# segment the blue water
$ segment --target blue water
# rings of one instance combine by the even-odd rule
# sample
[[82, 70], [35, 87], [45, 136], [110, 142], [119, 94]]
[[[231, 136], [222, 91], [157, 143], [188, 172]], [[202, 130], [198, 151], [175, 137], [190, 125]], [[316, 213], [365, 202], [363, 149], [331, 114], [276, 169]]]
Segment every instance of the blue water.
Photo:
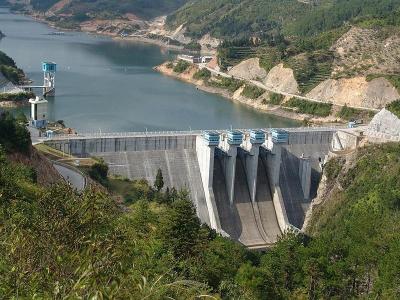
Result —
[[236, 128], [286, 127], [298, 125], [294, 121], [261, 113], [245, 106], [214, 95], [199, 91], [192, 85], [166, 77], [154, 71], [153, 67], [174, 56], [174, 52], [163, 50], [156, 46], [130, 42], [114, 41], [108, 38], [93, 36], [84, 33], [72, 32], [62, 36], [49, 35], [56, 30], [25, 16], [11, 14], [6, 8], [0, 8], [0, 28], [7, 36], [0, 41], [0, 49], [13, 57], [16, 62], [36, 84], [42, 84], [41, 62], [46, 60], [54, 61], [59, 65], [56, 77], [56, 97], [49, 100], [49, 115], [52, 120], [64, 120], [67, 125], [81, 131], [128, 131], [161, 130], [213, 129]]

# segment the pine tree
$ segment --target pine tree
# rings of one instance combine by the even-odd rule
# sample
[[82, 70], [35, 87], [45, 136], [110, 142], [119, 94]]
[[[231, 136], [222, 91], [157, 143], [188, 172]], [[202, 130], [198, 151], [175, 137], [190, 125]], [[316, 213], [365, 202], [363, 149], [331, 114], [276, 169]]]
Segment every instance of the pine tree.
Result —
[[163, 177], [162, 172], [162, 170], [160, 169], [158, 169], [155, 182], [154, 183], [154, 187], [156, 188], [157, 192], [160, 192], [164, 185]]

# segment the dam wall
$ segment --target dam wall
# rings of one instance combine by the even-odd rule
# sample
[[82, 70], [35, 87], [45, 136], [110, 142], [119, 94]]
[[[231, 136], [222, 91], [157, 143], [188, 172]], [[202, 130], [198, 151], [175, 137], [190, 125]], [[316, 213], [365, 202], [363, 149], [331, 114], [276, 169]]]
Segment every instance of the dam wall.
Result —
[[165, 187], [187, 189], [190, 193], [190, 197], [196, 207], [199, 218], [220, 233], [255, 249], [264, 248], [276, 242], [280, 234], [293, 227], [301, 228], [307, 210], [317, 190], [321, 174], [321, 167], [330, 149], [335, 129], [302, 128], [285, 130], [285, 140], [276, 140], [271, 131], [265, 130], [217, 131], [213, 132], [215, 140], [207, 140], [207, 134], [195, 133], [141, 134], [129, 136], [76, 136], [63, 139], [59, 138], [46, 141], [49, 146], [77, 157], [102, 157], [109, 166], [110, 173], [135, 180], [145, 178], [151, 186], [155, 180], [158, 168], [162, 170]]
[[158, 169], [161, 169], [163, 175], [164, 187], [175, 188], [178, 190], [183, 189], [187, 190], [192, 201], [196, 207], [198, 217], [205, 223], [212, 226], [207, 205], [206, 197], [202, 182], [199, 165], [197, 159], [197, 154], [195, 149], [178, 149], [174, 150], [158, 150], [142, 151], [120, 152], [105, 152], [92, 154], [102, 158], [109, 165], [109, 174], [117, 175], [134, 180], [146, 179], [151, 186], [154, 183]]
[[125, 152], [148, 151], [159, 151], [185, 149], [196, 149], [196, 135], [191, 135], [161, 135], [157, 136], [153, 135], [145, 136], [117, 137], [87, 137], [75, 137], [67, 139], [57, 139], [44, 142], [54, 148], [80, 158], [89, 157], [101, 153]]

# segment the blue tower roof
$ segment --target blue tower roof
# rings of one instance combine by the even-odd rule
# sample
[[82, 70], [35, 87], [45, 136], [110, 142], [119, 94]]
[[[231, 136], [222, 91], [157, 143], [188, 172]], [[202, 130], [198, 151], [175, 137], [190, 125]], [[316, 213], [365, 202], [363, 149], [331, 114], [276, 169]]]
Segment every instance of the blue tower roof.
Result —
[[42, 62], [42, 68], [43, 72], [48, 72], [55, 73], [57, 68], [57, 64], [53, 62]]

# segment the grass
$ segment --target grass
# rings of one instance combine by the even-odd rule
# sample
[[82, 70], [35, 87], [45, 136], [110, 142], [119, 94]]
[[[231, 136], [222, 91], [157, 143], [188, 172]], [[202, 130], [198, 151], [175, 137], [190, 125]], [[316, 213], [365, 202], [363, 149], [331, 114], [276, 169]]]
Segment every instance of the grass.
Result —
[[69, 158], [73, 159], [74, 157], [68, 154], [61, 151], [55, 149], [47, 145], [43, 144], [38, 144], [34, 146], [39, 152], [40, 152], [51, 159], [56, 160], [62, 159]]
[[265, 93], [265, 91], [257, 86], [251, 85], [246, 84], [241, 94], [243, 96], [247, 98], [253, 99], [257, 99], [258, 98]]
[[295, 108], [298, 113], [302, 113], [309, 114], [315, 116], [326, 117], [330, 115], [331, 113], [332, 108], [332, 104], [328, 103], [320, 103], [308, 101], [301, 99], [297, 98], [293, 98], [286, 102], [284, 106], [291, 108]]

